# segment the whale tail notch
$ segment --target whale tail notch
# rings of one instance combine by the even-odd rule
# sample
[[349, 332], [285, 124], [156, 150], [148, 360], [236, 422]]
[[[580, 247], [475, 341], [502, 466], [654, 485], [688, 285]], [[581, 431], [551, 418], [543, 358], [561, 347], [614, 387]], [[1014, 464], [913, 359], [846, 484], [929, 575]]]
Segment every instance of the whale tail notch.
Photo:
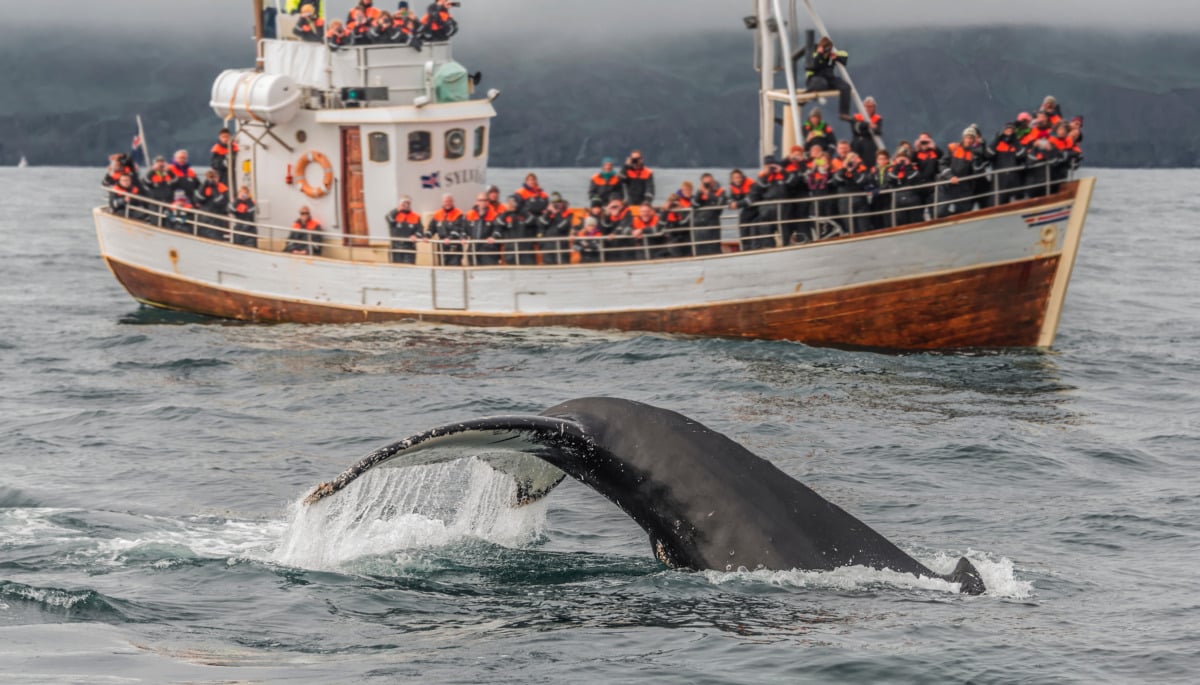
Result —
[[961, 557], [952, 573], [944, 577], [949, 581], [960, 584], [960, 593], [964, 594], [977, 595], [983, 594], [986, 590], [981, 575], [972, 563], [965, 557]]

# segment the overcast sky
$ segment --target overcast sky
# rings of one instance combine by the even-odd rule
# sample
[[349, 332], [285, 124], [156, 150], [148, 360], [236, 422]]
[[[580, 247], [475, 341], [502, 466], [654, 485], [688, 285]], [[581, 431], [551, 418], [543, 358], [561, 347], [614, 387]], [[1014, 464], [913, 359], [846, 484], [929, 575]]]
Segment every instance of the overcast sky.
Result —
[[[1165, 29], [1181, 32], [1200, 31], [1200, 0], [935, 0], [900, 1], [894, 0], [814, 0], [814, 5], [835, 35], [840, 28], [899, 26], [1016, 23], [1042, 23], [1060, 26], [1083, 26], [1116, 29]], [[649, 27], [659, 30], [665, 25], [718, 29], [740, 27], [740, 17], [750, 12], [751, 0], [462, 0], [463, 6], [457, 11], [464, 24], [464, 30], [489, 35], [517, 36], [547, 25], [563, 30], [610, 33], [616, 38], [636, 27]], [[74, 0], [0, 0], [8, 25], [61, 23], [63, 12], [47, 11], [48, 7], [69, 8], [73, 25], [95, 25], [132, 29], [171, 24], [191, 29], [249, 25], [251, 0], [105, 0], [101, 2]], [[328, 0], [331, 10], [340, 15], [357, 0]], [[378, 6], [394, 9], [397, 0], [375, 0]], [[429, 1], [410, 0], [412, 7], [422, 9]]]

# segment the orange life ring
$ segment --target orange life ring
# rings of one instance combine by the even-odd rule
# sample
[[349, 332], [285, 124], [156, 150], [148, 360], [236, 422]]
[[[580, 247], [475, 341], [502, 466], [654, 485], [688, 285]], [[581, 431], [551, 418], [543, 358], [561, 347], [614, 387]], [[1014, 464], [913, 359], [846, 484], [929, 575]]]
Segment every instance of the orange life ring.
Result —
[[[296, 175], [299, 179], [301, 191], [309, 197], [315, 199], [325, 196], [332, 188], [334, 176], [331, 163], [321, 152], [313, 151], [303, 156], [296, 167]], [[317, 187], [311, 186], [306, 180], [306, 171], [310, 162], [315, 162], [323, 171], [322, 184]]]

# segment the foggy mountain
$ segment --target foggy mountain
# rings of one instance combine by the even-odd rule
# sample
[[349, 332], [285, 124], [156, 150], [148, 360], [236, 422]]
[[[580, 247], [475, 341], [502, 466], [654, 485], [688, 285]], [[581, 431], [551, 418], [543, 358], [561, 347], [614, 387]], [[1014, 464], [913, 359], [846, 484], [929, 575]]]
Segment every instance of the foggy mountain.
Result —
[[[1200, 81], [1200, 46], [1188, 35], [1082, 31], [1010, 26], [1006, 27], [840, 32], [838, 45], [851, 53], [850, 69], [862, 93], [878, 98], [889, 145], [928, 129], [940, 143], [957, 138], [967, 123], [979, 123], [988, 135], [1019, 111], [1032, 111], [1046, 94], [1056, 94], [1068, 116], [1085, 115], [1085, 161], [1096, 166], [1200, 166]], [[484, 71], [484, 87], [502, 90], [493, 137], [492, 164], [500, 167], [595, 166], [604, 155], [620, 157], [637, 146], [655, 166], [756, 166], [756, 77], [751, 64], [751, 33], [727, 31], [708, 34], [664, 34], [617, 44], [595, 37], [554, 34], [532, 40], [456, 40], [456, 56], [468, 69]], [[184, 147], [203, 161], [221, 123], [207, 106], [212, 80], [222, 69], [253, 64], [253, 46], [241, 31], [200, 38], [144, 32], [118, 36], [101, 31], [64, 46], [63, 33], [37, 29], [14, 35], [11, 26], [0, 39], [0, 88], [13, 95], [0, 102], [0, 165], [13, 165], [22, 153], [37, 165], [101, 165], [109, 152], [127, 150], [134, 131], [133, 115], [141, 113], [153, 155]], [[840, 135], [848, 133], [846, 125], [834, 123]]]

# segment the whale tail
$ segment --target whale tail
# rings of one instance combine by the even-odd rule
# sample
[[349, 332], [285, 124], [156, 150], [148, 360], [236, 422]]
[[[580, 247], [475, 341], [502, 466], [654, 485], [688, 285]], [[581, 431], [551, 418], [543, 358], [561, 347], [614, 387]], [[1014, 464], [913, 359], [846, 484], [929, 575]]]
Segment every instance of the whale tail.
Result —
[[986, 590], [981, 575], [972, 563], [965, 557], [961, 557], [953, 572], [944, 577], [949, 581], [960, 584], [960, 592], [964, 594], [977, 595], [983, 594]]

